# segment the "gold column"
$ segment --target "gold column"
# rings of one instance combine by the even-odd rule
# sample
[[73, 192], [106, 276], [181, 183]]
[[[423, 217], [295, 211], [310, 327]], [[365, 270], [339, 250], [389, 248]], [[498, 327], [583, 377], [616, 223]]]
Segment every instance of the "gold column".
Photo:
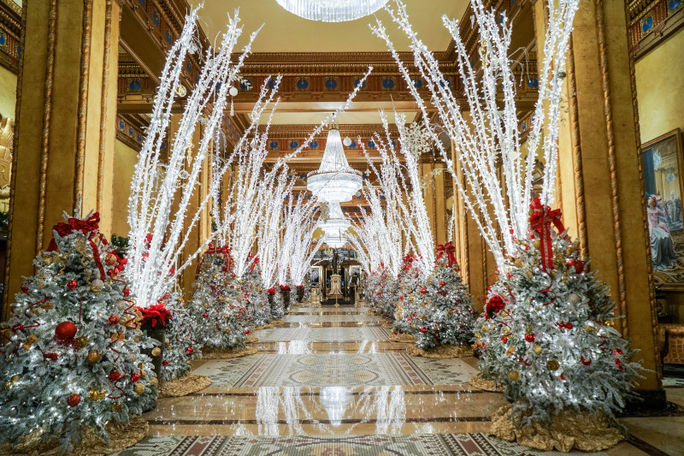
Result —
[[439, 162], [434, 164], [435, 175], [434, 176], [434, 190], [435, 212], [434, 211], [435, 228], [434, 235], [436, 244], [444, 244], [448, 239], [448, 224], [445, 183], [446, 164]]
[[[559, 158], [560, 196], [566, 224], [573, 236], [578, 236], [583, 254], [591, 256], [592, 268], [598, 271], [599, 277], [609, 285], [617, 307], [616, 313], [625, 317], [618, 325], [625, 336], [631, 338], [633, 347], [640, 350], [638, 357], [645, 368], [652, 369], [639, 384], [641, 390], [658, 390], [660, 376], [655, 372], [660, 365], [656, 351], [654, 302], [648, 233], [645, 216], [643, 175], [639, 147], [638, 122], [633, 81], [633, 71], [629, 53], [624, 2], [606, 2], [597, 0], [592, 2], [581, 2], [575, 21], [566, 82], [567, 117], [562, 124]], [[538, 1], [535, 5], [538, 43], [543, 35], [544, 4]]]
[[72, 212], [81, 203], [82, 213], [100, 209], [105, 233], [110, 225], [111, 196], [105, 194], [107, 179], [111, 179], [115, 135], [114, 118], [116, 103], [116, 81], [119, 5], [117, 0], [96, 0], [70, 1], [45, 0], [26, 2], [24, 6], [24, 44], [17, 91], [17, 118], [12, 170], [12, 195], [9, 254], [6, 299], [3, 317], [7, 317], [7, 305], [19, 289], [23, 275], [33, 275], [32, 258], [52, 239], [51, 227], [62, 219], [62, 211]]
[[434, 242], [436, 233], [435, 212], [436, 214], [435, 201], [435, 191], [434, 189], [432, 172], [434, 167], [430, 157], [428, 158], [422, 157], [419, 164], [419, 170], [421, 181], [423, 197], [426, 209], [427, 215], [430, 221], [430, 225], [433, 236], [433, 242]]

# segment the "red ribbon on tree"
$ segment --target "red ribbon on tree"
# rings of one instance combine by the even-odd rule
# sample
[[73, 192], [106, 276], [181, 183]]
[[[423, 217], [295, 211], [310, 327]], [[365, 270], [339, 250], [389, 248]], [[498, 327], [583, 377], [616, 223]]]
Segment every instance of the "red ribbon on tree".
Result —
[[447, 253], [448, 266], [451, 267], [456, 263], [455, 252], [455, 248], [451, 241], [446, 242], [448, 243], [437, 245], [437, 252], [439, 253], [435, 261], [436, 262], [441, 259], [444, 254]]
[[535, 232], [539, 234], [542, 265], [543, 270], [553, 269], [553, 255], [551, 233], [551, 225], [553, 224], [559, 233], [563, 233], [565, 229], [561, 221], [561, 209], [551, 210], [549, 206], [542, 205], [538, 197], [535, 197], [530, 205], [532, 212], [529, 219], [531, 229]]
[[220, 246], [222, 247], [215, 246], [213, 242], [210, 242], [208, 247], [207, 254], [223, 254], [226, 261], [226, 266], [222, 269], [229, 272], [232, 270], [233, 260], [230, 254], [231, 250], [228, 246]]

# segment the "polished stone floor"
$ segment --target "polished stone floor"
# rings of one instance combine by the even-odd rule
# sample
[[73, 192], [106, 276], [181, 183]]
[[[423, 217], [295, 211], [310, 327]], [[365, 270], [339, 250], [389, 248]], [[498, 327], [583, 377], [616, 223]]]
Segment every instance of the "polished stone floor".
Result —
[[[500, 394], [470, 389], [467, 380], [477, 373], [476, 359], [433, 359], [409, 356], [406, 345], [390, 340], [390, 332], [362, 307], [323, 308], [302, 306], [295, 309], [272, 328], [255, 331], [258, 353], [240, 358], [196, 361], [193, 372], [210, 377], [212, 384], [207, 389], [186, 397], [161, 399], [156, 409], [146, 415], [152, 435], [134, 447], [123, 452], [120, 456], [316, 455], [344, 456], [351, 455], [504, 455], [513, 456], [555, 454], [533, 451], [486, 436], [490, 425], [489, 416], [507, 400]], [[632, 433], [632, 439], [602, 454], [615, 455], [684, 455], [684, 416], [624, 418], [620, 420]], [[668, 399], [684, 407], [684, 387], [668, 388]]]

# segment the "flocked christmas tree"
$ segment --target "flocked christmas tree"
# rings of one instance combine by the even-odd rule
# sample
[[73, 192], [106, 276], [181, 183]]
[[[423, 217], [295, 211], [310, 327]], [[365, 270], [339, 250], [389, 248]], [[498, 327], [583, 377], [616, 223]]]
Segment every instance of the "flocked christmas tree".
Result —
[[409, 304], [405, 309], [401, 320], [397, 320], [395, 327], [415, 336], [417, 348], [427, 349], [442, 345], [462, 345], [472, 343], [473, 331], [476, 314], [472, 306], [470, 295], [459, 274], [452, 244], [438, 245], [438, 255], [435, 269], [423, 285], [418, 287], [409, 297]]
[[217, 247], [210, 244], [209, 249], [205, 252], [199, 265], [193, 296], [189, 305], [198, 339], [203, 346], [218, 349], [229, 349], [242, 347], [249, 333], [246, 309], [242, 306], [240, 291], [233, 282], [233, 275], [231, 271], [232, 260], [230, 256], [230, 251], [225, 247]]
[[[629, 344], [612, 325], [614, 304], [608, 293], [608, 287], [597, 279], [580, 257], [578, 245], [567, 237], [560, 223], [560, 211], [551, 211], [535, 198], [530, 225], [535, 237], [518, 241], [508, 261], [508, 273], [491, 287], [484, 313], [477, 322], [476, 345], [481, 355], [480, 366], [483, 376], [505, 386], [507, 397], [513, 401], [513, 411], [523, 425], [531, 419], [547, 422], [555, 415], [567, 409], [610, 415], [621, 408], [641, 365], [630, 360], [634, 354]], [[553, 234], [552, 223], [560, 229]]]
[[166, 328], [161, 372], [161, 381], [168, 381], [182, 377], [189, 373], [192, 360], [198, 358], [201, 354], [201, 338], [197, 327], [194, 326], [193, 314], [188, 304], [179, 296], [174, 296], [170, 299], [171, 303], [167, 305], [170, 310], [171, 318]]
[[95, 214], [85, 219], [70, 217], [53, 228], [54, 237], [47, 251], [43, 251], [34, 261], [37, 274], [26, 279], [13, 307], [13, 314], [4, 333], [8, 338], [0, 350], [0, 431], [11, 443], [17, 443], [30, 432], [32, 441], [38, 437], [46, 444], [58, 441], [63, 451], [69, 451], [80, 440], [84, 425], [93, 428], [98, 435], [106, 439], [105, 425], [109, 422], [125, 422], [153, 406], [157, 393], [157, 380], [149, 357], [142, 354], [139, 350], [152, 347], [153, 342], [139, 330], [140, 321], [127, 285], [119, 276], [125, 265], [98, 230], [99, 216]]

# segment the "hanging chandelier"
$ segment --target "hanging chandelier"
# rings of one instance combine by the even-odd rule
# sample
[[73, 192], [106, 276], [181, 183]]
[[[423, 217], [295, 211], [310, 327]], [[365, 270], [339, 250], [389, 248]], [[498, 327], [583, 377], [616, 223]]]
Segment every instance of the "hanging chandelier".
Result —
[[372, 14], [384, 6], [389, 0], [276, 0], [277, 3], [289, 12], [306, 19], [314, 21], [327, 22], [342, 22], [355, 20], [368, 15]]
[[320, 201], [331, 202], [338, 202], [349, 201], [362, 185], [361, 173], [349, 166], [345, 155], [339, 130], [333, 128], [329, 130], [325, 150], [318, 170], [307, 174], [307, 189], [313, 193]]

